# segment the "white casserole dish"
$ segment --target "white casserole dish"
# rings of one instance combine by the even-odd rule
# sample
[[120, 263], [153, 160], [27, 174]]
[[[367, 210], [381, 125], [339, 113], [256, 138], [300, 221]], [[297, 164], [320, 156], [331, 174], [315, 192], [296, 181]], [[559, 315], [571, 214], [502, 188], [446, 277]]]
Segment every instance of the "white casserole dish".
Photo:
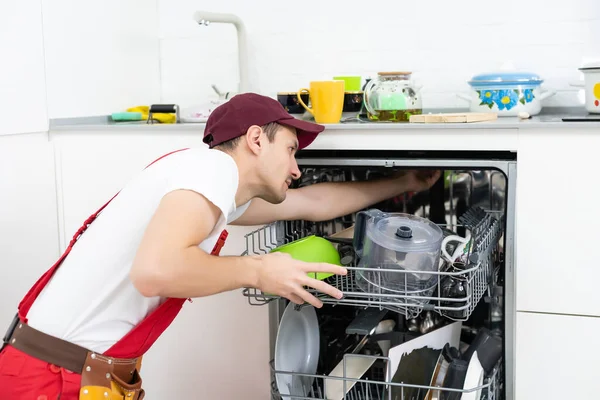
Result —
[[542, 100], [550, 97], [556, 93], [555, 91], [544, 91], [541, 87], [543, 80], [536, 74], [520, 72], [501, 72], [497, 73], [490, 73], [474, 76], [468, 83], [472, 89], [469, 95], [457, 94], [457, 96], [469, 102], [471, 112], [495, 112], [500, 116], [515, 116], [522, 112], [526, 112], [531, 116], [539, 114], [542, 108]]

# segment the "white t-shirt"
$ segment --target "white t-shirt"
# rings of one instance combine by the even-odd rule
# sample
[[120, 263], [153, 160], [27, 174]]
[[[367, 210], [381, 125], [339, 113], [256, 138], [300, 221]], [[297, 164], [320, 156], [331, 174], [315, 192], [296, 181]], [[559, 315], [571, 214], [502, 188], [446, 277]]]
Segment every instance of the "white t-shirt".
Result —
[[79, 239], [52, 279], [39, 296], [28, 313], [29, 324], [34, 328], [53, 336], [61, 338], [97, 352], [105, 352], [166, 299], [158, 297], [148, 298], [141, 295], [129, 279], [130, 268], [147, 225], [164, 195], [178, 189], [193, 190], [203, 195], [222, 211], [220, 219], [208, 238], [198, 246], [206, 252], [211, 252], [220, 234], [226, 225], [242, 215], [250, 203], [236, 207], [235, 200], [239, 177], [237, 165], [229, 155], [220, 151], [200, 148], [186, 150], [169, 155], [139, 173], [109, 204]]

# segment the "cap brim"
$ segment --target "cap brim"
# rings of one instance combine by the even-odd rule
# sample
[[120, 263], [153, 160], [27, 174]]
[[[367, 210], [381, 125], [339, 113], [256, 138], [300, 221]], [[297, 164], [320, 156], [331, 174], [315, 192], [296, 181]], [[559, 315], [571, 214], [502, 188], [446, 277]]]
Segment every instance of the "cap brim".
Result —
[[299, 149], [302, 149], [310, 145], [315, 139], [325, 128], [324, 126], [306, 121], [302, 120], [293, 117], [289, 119], [283, 119], [276, 122], [286, 126], [292, 127], [296, 129], [299, 145]]

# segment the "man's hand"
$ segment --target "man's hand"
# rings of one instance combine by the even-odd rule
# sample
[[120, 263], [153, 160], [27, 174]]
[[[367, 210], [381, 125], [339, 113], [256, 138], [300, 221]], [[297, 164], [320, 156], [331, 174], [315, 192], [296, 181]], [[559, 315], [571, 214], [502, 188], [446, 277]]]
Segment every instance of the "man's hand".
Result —
[[344, 268], [336, 265], [324, 263], [307, 263], [293, 259], [289, 254], [276, 252], [261, 256], [261, 264], [258, 270], [257, 288], [268, 294], [276, 295], [284, 297], [297, 304], [301, 304], [307, 302], [318, 308], [322, 307], [322, 302], [308, 292], [303, 286], [311, 287], [334, 298], [340, 299], [342, 296], [342, 292], [330, 285], [322, 281], [310, 277], [306, 274], [313, 272], [320, 272], [331, 273], [339, 275], [346, 275], [348, 271]]
[[399, 182], [405, 187], [407, 192], [421, 192], [430, 189], [433, 185], [441, 176], [441, 171], [437, 170], [412, 170], [408, 171], [400, 171], [395, 175]]

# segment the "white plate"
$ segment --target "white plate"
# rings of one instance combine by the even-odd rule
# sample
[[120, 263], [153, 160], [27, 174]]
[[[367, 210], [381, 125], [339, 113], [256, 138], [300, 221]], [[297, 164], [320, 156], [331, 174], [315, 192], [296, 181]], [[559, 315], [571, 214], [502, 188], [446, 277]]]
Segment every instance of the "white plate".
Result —
[[[484, 381], [484, 371], [478, 358], [477, 350], [472, 355], [466, 374], [463, 389], [467, 390], [482, 386]], [[461, 400], [479, 400], [482, 394], [482, 390], [480, 388], [479, 390], [462, 394]]]
[[[340, 377], [346, 379], [325, 379], [325, 397], [329, 400], [342, 400], [347, 393], [348, 393], [356, 383], [350, 379], [359, 379], [366, 373], [376, 360], [376, 358], [355, 356], [350, 356], [345, 358], [345, 372], [344, 369], [344, 359], [342, 359], [329, 375], [332, 377]], [[346, 390], [344, 393], [344, 383], [345, 382]]]
[[[286, 308], [279, 325], [275, 348], [275, 355], [274, 364], [275, 370], [311, 374], [316, 374], [320, 347], [320, 335], [316, 312], [313, 306], [304, 305], [298, 312], [294, 308], [295, 304], [290, 302]], [[306, 396], [312, 384], [312, 379], [299, 379], [299, 377], [287, 374], [276, 374], [276, 382], [280, 394], [285, 395]]]

